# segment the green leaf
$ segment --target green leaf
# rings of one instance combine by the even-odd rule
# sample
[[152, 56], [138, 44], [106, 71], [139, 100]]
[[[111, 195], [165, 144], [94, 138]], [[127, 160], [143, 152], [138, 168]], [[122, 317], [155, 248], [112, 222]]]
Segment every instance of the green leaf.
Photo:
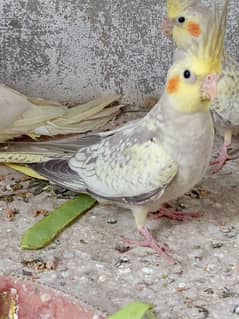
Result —
[[107, 318], [110, 319], [143, 319], [145, 315], [149, 318], [147, 319], [157, 319], [153, 311], [153, 307], [150, 305], [139, 302], [136, 302], [129, 305], [125, 308], [121, 310], [115, 314]]
[[5, 166], [7, 166], [27, 176], [42, 180], [46, 180], [48, 179], [44, 177], [39, 174], [35, 171], [29, 167], [24, 165], [22, 165], [11, 163], [6, 163]]
[[34, 250], [42, 248], [49, 244], [63, 229], [71, 223], [77, 218], [88, 210], [96, 204], [96, 200], [87, 195], [82, 194], [78, 197], [65, 203], [61, 206], [56, 209], [48, 216], [44, 218], [38, 223], [31, 227], [24, 235], [21, 242], [21, 248]]

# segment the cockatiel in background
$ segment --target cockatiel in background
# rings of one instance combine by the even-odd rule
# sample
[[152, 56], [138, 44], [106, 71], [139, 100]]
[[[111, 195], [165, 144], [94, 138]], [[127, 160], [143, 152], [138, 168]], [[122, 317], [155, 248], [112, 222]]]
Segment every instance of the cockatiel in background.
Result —
[[[224, 145], [220, 151], [217, 159], [210, 164], [212, 165], [216, 165], [215, 173], [219, 171], [227, 161], [239, 158], [239, 155], [230, 155], [232, 135], [233, 133], [238, 134], [239, 126], [239, 63], [234, 60], [230, 55], [226, 53], [223, 60], [223, 69], [222, 74], [218, 83], [218, 94], [211, 108], [213, 112], [216, 126], [218, 125], [223, 126], [225, 132], [224, 137]], [[175, 59], [181, 53], [180, 49], [184, 49], [187, 50], [192, 40], [196, 41], [200, 41], [201, 38], [207, 31], [205, 26], [211, 22], [213, 25], [213, 20], [211, 20], [210, 9], [203, 5], [200, 1], [188, 0], [167, 0], [168, 10], [168, 16], [164, 22], [163, 28], [166, 33], [172, 35], [178, 49], [175, 53]]]
[[187, 49], [191, 44], [193, 39], [197, 40], [201, 40], [207, 29], [208, 19], [212, 16], [208, 13], [208, 9], [204, 6], [197, 0], [167, 0], [167, 16], [163, 22], [163, 30], [167, 35], [172, 35], [174, 40], [176, 44], [178, 49]]
[[111, 104], [119, 99], [119, 96], [110, 96], [94, 100], [85, 104], [79, 105], [69, 108], [59, 103], [46, 100], [28, 97], [4, 85], [0, 85], [0, 107], [1, 111], [0, 124], [0, 143], [23, 135], [27, 135], [35, 139], [40, 136], [48, 136], [72, 134], [86, 132], [101, 127], [119, 113], [121, 105], [111, 106]]
[[159, 211], [157, 217], [167, 216], [180, 219], [183, 215], [165, 208], [162, 204], [180, 197], [201, 180], [207, 168], [212, 150], [214, 135], [213, 122], [209, 110], [211, 101], [216, 95], [218, 74], [220, 74], [227, 14], [227, 0], [221, 15], [216, 9], [212, 16], [214, 23], [206, 26], [207, 36], [202, 36], [200, 41], [191, 45], [189, 50], [182, 55], [172, 66], [168, 71], [167, 82], [162, 97], [152, 110], [143, 118], [119, 129], [102, 134], [90, 135], [79, 140], [78, 145], [48, 144], [33, 145], [37, 151], [21, 153], [17, 151], [0, 153], [0, 162], [28, 163], [33, 169], [53, 182], [75, 191], [89, 194], [101, 201], [125, 207], [131, 210], [134, 216], [138, 230], [145, 239], [141, 242], [130, 241], [132, 245], [138, 245], [151, 248], [173, 264], [174, 260], [169, 254], [166, 247], [157, 243], [150, 231], [145, 225], [147, 216], [149, 212]]

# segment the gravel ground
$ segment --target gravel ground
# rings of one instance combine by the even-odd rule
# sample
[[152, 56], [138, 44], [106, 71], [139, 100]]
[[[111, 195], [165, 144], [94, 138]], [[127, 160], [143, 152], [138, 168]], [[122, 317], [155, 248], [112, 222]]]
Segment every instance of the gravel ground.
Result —
[[[46, 248], [38, 251], [22, 251], [19, 247], [21, 237], [28, 228], [43, 217], [35, 216], [38, 209], [41, 214], [52, 209], [65, 201], [65, 198], [57, 198], [52, 188], [41, 183], [37, 185], [11, 170], [4, 167], [0, 168], [1, 179], [0, 184], [0, 275], [11, 275], [36, 281], [80, 299], [95, 308], [110, 314], [131, 302], [138, 300], [154, 304], [160, 319], [206, 319], [226, 319], [239, 318], [239, 207], [238, 161], [230, 162], [219, 174], [214, 175], [209, 172], [202, 182], [191, 193], [187, 194], [171, 205], [185, 211], [201, 211], [205, 214], [201, 218], [181, 222], [173, 221], [163, 218], [159, 221], [152, 221], [148, 223], [159, 241], [169, 246], [178, 262], [176, 266], [171, 266], [146, 248], [135, 248], [121, 253], [122, 237], [139, 238], [136, 229], [132, 215], [129, 211], [113, 207], [96, 206], [62, 233], [53, 243]], [[222, 139], [217, 137], [215, 148], [222, 143]], [[67, 196], [57, 189], [54, 190], [60, 197]], [[14, 196], [1, 196], [14, 193]], [[237, 140], [234, 145], [239, 145]]]

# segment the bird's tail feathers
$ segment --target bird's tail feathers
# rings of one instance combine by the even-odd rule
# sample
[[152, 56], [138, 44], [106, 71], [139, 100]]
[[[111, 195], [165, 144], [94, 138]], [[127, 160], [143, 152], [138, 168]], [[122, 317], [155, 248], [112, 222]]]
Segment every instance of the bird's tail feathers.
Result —
[[36, 172], [42, 176], [46, 178], [52, 182], [62, 186], [70, 190], [77, 192], [85, 192], [85, 186], [83, 181], [80, 176], [69, 167], [68, 162], [67, 160], [61, 159], [54, 159], [56, 160], [52, 160], [42, 163], [38, 163], [30, 164], [29, 166]]

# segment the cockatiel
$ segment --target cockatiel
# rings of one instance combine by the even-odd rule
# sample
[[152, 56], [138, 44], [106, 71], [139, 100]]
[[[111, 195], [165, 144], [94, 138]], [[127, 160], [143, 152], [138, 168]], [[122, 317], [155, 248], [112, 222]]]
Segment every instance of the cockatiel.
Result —
[[197, 0], [167, 0], [167, 17], [164, 19], [162, 28], [165, 33], [169, 35], [172, 35], [177, 47], [181, 49], [187, 49], [191, 44], [193, 39], [200, 41], [207, 30], [208, 21], [211, 16], [208, 12], [208, 9], [204, 6]]
[[[220, 151], [217, 159], [210, 164], [212, 165], [216, 165], [215, 173], [219, 171], [225, 164], [229, 160], [239, 158], [238, 155], [231, 156], [229, 152], [231, 148], [232, 133], [238, 134], [239, 126], [239, 63], [234, 60], [230, 55], [226, 53], [223, 59], [223, 70], [218, 85], [218, 94], [211, 108], [214, 114], [215, 124], [217, 126], [219, 125], [223, 127], [225, 132], [224, 137], [224, 145]], [[168, 16], [164, 22], [163, 28], [166, 33], [172, 35], [178, 49], [175, 53], [175, 59], [181, 53], [180, 49], [187, 49], [191, 40], [198, 41], [206, 31], [205, 26], [211, 21], [212, 25], [214, 20], [211, 20], [210, 10], [199, 1], [189, 0], [168, 0]]]
[[104, 109], [119, 99], [119, 96], [111, 96], [100, 98], [85, 104], [79, 105], [69, 108], [61, 104], [51, 101], [28, 97], [4, 85], [0, 85], [0, 106], [1, 110], [0, 125], [0, 142], [24, 135], [27, 135], [33, 138], [36, 138], [43, 135], [48, 136], [81, 133], [97, 128], [104, 125], [118, 113], [120, 109], [119, 105]]
[[201, 41], [192, 45], [189, 50], [176, 61], [168, 71], [166, 87], [160, 100], [150, 112], [143, 118], [114, 131], [88, 136], [80, 139], [78, 145], [56, 144], [35, 146], [39, 152], [0, 152], [0, 162], [28, 163], [33, 169], [53, 182], [75, 191], [89, 194], [101, 201], [125, 207], [131, 210], [134, 216], [137, 227], [144, 240], [135, 244], [151, 248], [170, 262], [174, 262], [165, 246], [158, 244], [145, 224], [149, 212], [159, 211], [158, 217], [166, 216], [178, 218], [179, 214], [162, 207], [164, 203], [175, 199], [187, 192], [197, 183], [201, 180], [207, 168], [212, 149], [214, 137], [214, 130], [211, 115], [209, 111], [211, 99], [215, 98], [217, 86], [217, 79], [220, 72], [226, 21], [226, 4], [221, 16], [217, 11], [213, 14], [214, 24], [207, 24], [207, 36], [202, 37]]

